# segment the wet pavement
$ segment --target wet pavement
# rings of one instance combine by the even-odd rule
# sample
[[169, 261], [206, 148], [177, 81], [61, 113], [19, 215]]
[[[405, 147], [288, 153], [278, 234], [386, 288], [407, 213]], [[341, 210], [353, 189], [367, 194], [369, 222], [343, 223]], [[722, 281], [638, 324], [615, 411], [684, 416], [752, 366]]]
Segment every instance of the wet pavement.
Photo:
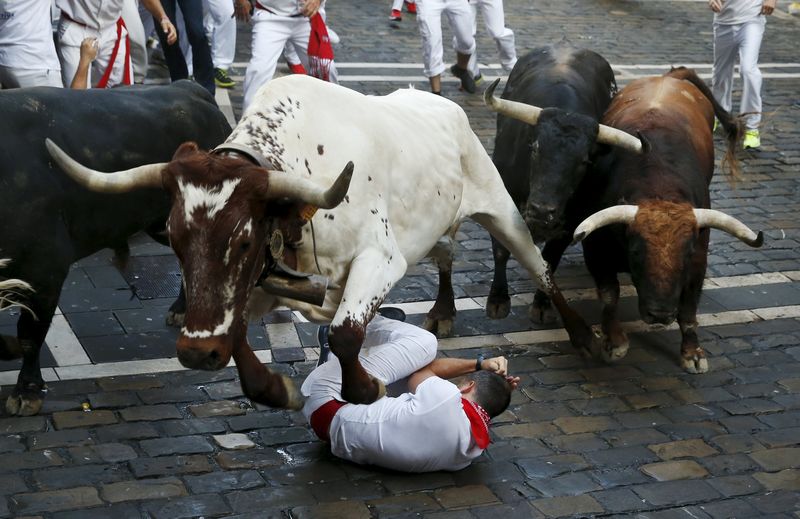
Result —
[[[628, 288], [621, 303], [621, 317], [630, 333], [632, 347], [625, 360], [614, 366], [585, 362], [572, 349], [559, 326], [534, 326], [525, 316], [533, 285], [513, 260], [508, 275], [515, 305], [508, 319], [488, 321], [482, 309], [492, 276], [489, 235], [471, 222], [461, 228], [454, 277], [459, 310], [453, 338], [440, 341], [441, 355], [475, 358], [478, 353], [509, 356], [511, 369], [523, 379], [509, 410], [494, 421], [492, 446], [472, 466], [459, 472], [407, 475], [336, 461], [313, 436], [301, 414], [256, 407], [243, 397], [233, 368], [214, 373], [181, 371], [173, 356], [176, 331], [162, 323], [181, 280], [171, 251], [137, 235], [127, 271], [117, 272], [105, 251], [80, 262], [71, 271], [42, 363], [49, 390], [42, 414], [32, 418], [0, 416], [0, 517], [42, 516], [46, 518], [127, 517], [440, 518], [631, 516], [653, 518], [800, 517], [800, 245], [798, 239], [800, 116], [800, 20], [781, 13], [769, 20], [762, 51], [765, 115], [761, 151], [740, 154], [745, 179], [733, 187], [719, 174], [712, 185], [712, 207], [723, 209], [766, 235], [764, 248], [752, 249], [719, 232], [712, 233], [707, 284], [700, 307], [700, 338], [710, 357], [710, 373], [687, 375], [678, 366], [679, 333], [674, 329], [651, 329], [638, 321], [635, 296]], [[620, 85], [642, 75], [662, 73], [670, 65], [691, 64], [707, 75], [711, 58], [711, 18], [705, 2], [684, 1], [556, 0], [530, 2], [506, 1], [507, 23], [517, 34], [517, 52], [564, 39], [600, 52], [612, 63]], [[368, 94], [385, 94], [410, 83], [424, 90], [419, 39], [413, 16], [407, 14], [397, 29], [388, 24], [389, 5], [345, 0], [328, 5], [329, 21], [343, 40], [336, 48], [343, 85]], [[313, 367], [317, 355], [315, 327], [289, 312], [277, 312], [250, 326], [250, 339], [261, 358], [299, 382]], [[412, 268], [388, 299], [405, 309], [411, 322], [420, 323], [436, 292], [436, 270], [427, 262]], [[595, 324], [600, 312], [577, 246], [569, 250], [556, 277], [577, 310]], [[488, 152], [493, 147], [494, 119], [477, 96], [458, 92], [456, 82], [447, 77], [443, 94], [463, 106]], [[250, 46], [246, 28], [242, 28], [233, 76], [241, 81]], [[497, 56], [479, 19], [479, 60], [496, 64]], [[4, 401], [16, 376], [14, 363], [0, 363], [0, 396]], [[242, 90], [239, 86], [219, 97], [238, 116]], [[13, 333], [14, 315], [0, 313], [0, 333]], [[484, 77], [498, 75], [498, 67], [486, 66]], [[164, 72], [153, 66], [155, 80]]]

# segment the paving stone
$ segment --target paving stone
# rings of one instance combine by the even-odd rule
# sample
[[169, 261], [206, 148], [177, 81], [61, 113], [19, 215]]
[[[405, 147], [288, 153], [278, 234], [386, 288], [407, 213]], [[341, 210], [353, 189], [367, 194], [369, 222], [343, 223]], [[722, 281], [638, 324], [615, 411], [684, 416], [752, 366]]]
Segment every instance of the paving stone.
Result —
[[265, 481], [257, 471], [253, 470], [248, 470], [244, 471], [234, 471], [216, 472], [195, 476], [185, 476], [184, 480], [192, 494], [197, 494], [226, 492], [234, 490], [245, 490], [266, 485]]
[[473, 516], [478, 519], [494, 519], [501, 517], [504, 519], [540, 519], [545, 516], [533, 507], [529, 502], [520, 502], [514, 505], [500, 504], [502, 505], [484, 506], [470, 510]]
[[760, 432], [755, 435], [756, 439], [762, 444], [769, 448], [780, 447], [790, 447], [800, 444], [800, 427], [794, 427], [785, 429], [775, 430]]
[[776, 412], [784, 410], [782, 406], [770, 400], [766, 399], [750, 398], [752, 399], [739, 400], [724, 402], [720, 402], [718, 405], [733, 415], [748, 414], [760, 414]]
[[152, 421], [172, 419], [178, 419], [182, 418], [180, 411], [173, 405], [167, 403], [162, 405], [157, 405], [133, 407], [125, 409], [121, 409], [119, 413], [124, 420], [129, 422], [142, 421]]
[[589, 433], [583, 434], [573, 434], [557, 436], [545, 439], [545, 443], [557, 451], [568, 451], [580, 453], [609, 448], [609, 446], [605, 441], [596, 435]]
[[703, 457], [718, 454], [718, 451], [711, 447], [702, 440], [698, 439], [684, 440], [658, 444], [649, 445], [648, 448], [658, 455], [662, 460], [669, 460], [684, 457]]
[[91, 394], [87, 397], [92, 409], [115, 409], [141, 405], [142, 403], [136, 393], [129, 391], [117, 391], [113, 392], [107, 392]]
[[136, 505], [132, 503], [116, 504], [108, 505], [86, 509], [54, 513], [49, 516], [53, 519], [86, 519], [87, 517], [109, 519], [141, 519], [141, 513]]
[[162, 431], [163, 435], [170, 436], [178, 436], [221, 433], [226, 432], [226, 426], [224, 421], [220, 418], [187, 418], [179, 420], [166, 420], [160, 421], [157, 425], [158, 429]]
[[760, 515], [758, 510], [748, 503], [740, 499], [733, 499], [724, 501], [700, 505], [701, 509], [714, 519], [728, 519], [742, 517], [742, 518], [759, 517]]
[[782, 490], [780, 491], [770, 492], [762, 494], [758, 494], [744, 498], [746, 502], [754, 506], [760, 513], [752, 517], [764, 516], [767, 514], [790, 513], [796, 513], [797, 509], [797, 493], [792, 491], [786, 491]]
[[108, 464], [104, 465], [84, 465], [75, 467], [49, 468], [32, 472], [33, 480], [42, 490], [52, 490], [72, 487], [77, 482], [88, 485], [95, 485], [130, 479], [131, 475], [125, 466], [117, 464]]
[[0, 453], [11, 452], [21, 452], [26, 450], [25, 446], [22, 442], [22, 435], [12, 435], [10, 436], [0, 437]]
[[215, 457], [217, 464], [225, 470], [242, 469], [250, 469], [271, 467], [275, 467], [283, 465], [284, 461], [280, 454], [273, 449], [260, 449], [258, 450], [236, 451], [227, 451], [218, 453]]
[[[702, 404], [692, 404], [661, 409], [660, 412], [674, 423], [691, 422], [717, 419], [726, 416], [725, 412], [711, 404], [706, 403]], [[719, 405], [724, 404], [720, 401]]]
[[446, 487], [450, 487], [454, 485], [454, 481], [453, 474], [436, 472], [432, 473], [424, 473], [416, 475], [412, 480], [404, 476], [406, 474], [387, 474], [381, 480], [381, 484], [392, 494], [397, 495], [420, 491], [424, 491]]
[[232, 434], [218, 435], [214, 435], [213, 438], [217, 445], [221, 448], [229, 450], [240, 450], [253, 448], [257, 445], [246, 435], [241, 433], [230, 433]]
[[800, 446], [793, 448], [780, 448], [761, 451], [750, 453], [749, 456], [765, 470], [769, 472], [773, 472], [787, 469], [800, 468]]
[[587, 469], [589, 466], [585, 460], [581, 456], [574, 454], [562, 454], [564, 455], [547, 456], [539, 458], [529, 459], [522, 459], [516, 460], [516, 463], [523, 472], [528, 478], [542, 478], [555, 476], [566, 472], [570, 472]]
[[573, 495], [578, 495], [602, 489], [585, 472], [574, 472], [558, 476], [546, 478], [533, 478], [528, 480], [527, 484], [534, 488], [544, 496], [549, 497]]
[[350, 481], [346, 479], [342, 479], [335, 481], [327, 481], [323, 483], [316, 483], [308, 487], [315, 499], [321, 502], [336, 500], [343, 501], [351, 501], [362, 502], [381, 498], [386, 496], [390, 493], [378, 482], [366, 480]]
[[761, 491], [762, 487], [754, 478], [749, 475], [734, 475], [732, 476], [724, 476], [711, 478], [706, 481], [725, 497], [733, 497], [752, 494]]
[[436, 490], [433, 495], [442, 507], [446, 509], [453, 509], [494, 504], [499, 504], [499, 501], [488, 487], [481, 485], [467, 485], [469, 486], [447, 488]]
[[117, 443], [107, 443], [83, 447], [74, 447], [67, 450], [72, 461], [77, 464], [100, 463], [117, 463], [137, 458], [136, 452], [128, 445]]
[[97, 379], [97, 384], [105, 391], [134, 391], [162, 387], [165, 382], [156, 375], [138, 375], [136, 376], [112, 377]]
[[528, 422], [538, 422], [549, 421], [561, 417], [571, 416], [575, 413], [562, 403], [537, 403], [533, 404], [523, 405], [515, 408], [514, 413], [520, 420]]
[[753, 474], [753, 478], [757, 480], [764, 488], [770, 491], [779, 490], [800, 491], [800, 470], [794, 469], [787, 469], [777, 472], [758, 472]]
[[16, 494], [11, 501], [11, 509], [17, 516], [45, 512], [53, 512], [77, 508], [84, 508], [103, 504], [99, 497], [96, 489], [88, 486], [84, 486], [59, 490], [30, 493]]
[[182, 386], [170, 386], [141, 390], [137, 392], [139, 398], [146, 404], [155, 404], [174, 403], [202, 401], [207, 399], [206, 394], [199, 387], [184, 385]]
[[720, 448], [725, 453], [751, 452], [765, 449], [765, 447], [756, 440], [749, 434], [733, 434], [731, 435], [724, 435], [711, 438], [712, 443]]
[[205, 455], [190, 455], [188, 456], [167, 456], [155, 458], [141, 458], [133, 460], [129, 462], [132, 471], [135, 477], [140, 478], [155, 476], [200, 473], [210, 472], [214, 469]]
[[702, 404], [706, 402], [717, 402], [735, 399], [735, 396], [721, 388], [713, 387], [707, 388], [683, 389], [672, 391], [672, 394], [680, 401], [687, 404]]
[[18, 474], [2, 474], [0, 477], [0, 495], [8, 495], [27, 492], [29, 490], [23, 478]]
[[425, 494], [408, 495], [392, 496], [370, 501], [368, 504], [377, 513], [379, 517], [390, 517], [397, 516], [401, 514], [418, 514], [442, 509], [432, 497]]
[[57, 452], [47, 449], [39, 451], [18, 453], [7, 453], [2, 456], [2, 463], [0, 463], [0, 472], [17, 472], [21, 470], [60, 466], [64, 464], [64, 460], [59, 456]]
[[229, 416], [242, 415], [246, 413], [246, 410], [239, 402], [227, 400], [222, 400], [220, 401], [213, 401], [202, 404], [192, 405], [188, 407], [189, 411], [196, 417], [201, 418], [223, 416]]
[[626, 467], [624, 468], [594, 470], [589, 473], [603, 488], [612, 488], [620, 486], [627, 486], [642, 483], [646, 483], [650, 481], [647, 477], [638, 470], [638, 467]]
[[151, 438], [159, 436], [159, 432], [150, 424], [146, 423], [122, 423], [118, 424], [95, 428], [94, 432], [100, 442], [113, 442], [123, 440], [131, 440]]
[[222, 497], [215, 494], [207, 494], [194, 496], [172, 498], [158, 501], [145, 503], [143, 507], [154, 519], [173, 519], [203, 517], [219, 517], [229, 515], [231, 510]]
[[116, 503], [125, 501], [157, 499], [187, 495], [186, 489], [181, 481], [177, 478], [167, 477], [167, 478], [133, 480], [124, 481], [102, 485], [101, 490], [101, 495], [104, 500], [112, 503]]
[[677, 400], [676, 400], [666, 392], [659, 392], [655, 393], [650, 393], [630, 395], [624, 397], [624, 399], [633, 409], [637, 410], [672, 406], [677, 404]]
[[525, 478], [518, 466], [511, 461], [496, 461], [486, 462], [476, 461], [467, 467], [452, 474], [453, 479], [456, 485], [485, 484], [500, 481], [520, 481]]
[[96, 410], [94, 411], [65, 411], [53, 413], [52, 418], [54, 424], [57, 429], [63, 429], [113, 424], [118, 421], [113, 411], [106, 410]]
[[553, 423], [561, 429], [566, 434], [584, 433], [602, 431], [614, 428], [618, 426], [616, 422], [609, 417], [599, 416], [582, 416], [580, 417], [564, 417], [553, 420]]
[[178, 454], [191, 454], [208, 453], [214, 451], [214, 447], [201, 436], [184, 436], [175, 438], [158, 438], [139, 441], [139, 444], [142, 449], [149, 456], [153, 457]]
[[497, 438], [539, 438], [558, 434], [558, 429], [548, 423], [523, 423], [521, 424], [513, 424], [493, 426], [491, 431]]
[[668, 481], [682, 479], [687, 479], [702, 478], [708, 476], [708, 471], [694, 461], [690, 460], [679, 460], [675, 461], [668, 461], [644, 465], [640, 467], [641, 471], [658, 481]]
[[[346, 479], [346, 474], [337, 462], [336, 464], [323, 460], [319, 460], [308, 464], [288, 466], [278, 469], [265, 472], [264, 476], [272, 484], [277, 486], [282, 485], [299, 485], [307, 484], [312, 485], [341, 480]], [[388, 486], [387, 480], [383, 480], [383, 484]]]
[[313, 441], [317, 438], [307, 427], [289, 427], [285, 428], [272, 428], [259, 431], [260, 442], [267, 446], [282, 445], [292, 443], [299, 443]]
[[298, 519], [340, 519], [344, 518], [351, 519], [370, 519], [371, 515], [368, 508], [363, 502], [347, 501], [338, 502], [322, 503], [315, 505], [295, 508], [291, 510], [291, 517]]
[[625, 512], [629, 513], [641, 510], [647, 507], [644, 501], [632, 491], [626, 488], [616, 489], [597, 491], [590, 494], [596, 501], [600, 503], [605, 510], [612, 513], [620, 513]]
[[285, 509], [313, 505], [317, 502], [307, 488], [298, 486], [291, 487], [272, 487], [241, 491], [235, 491], [226, 495], [226, 499], [235, 512], [241, 513], [269, 511], [276, 508]]
[[679, 481], [669, 481], [636, 486], [631, 488], [635, 493], [652, 505], [657, 506], [676, 506], [691, 503], [695, 503], [712, 500], [719, 497], [719, 493], [710, 486], [705, 481], [699, 480], [683, 480]]
[[590, 415], [613, 414], [622, 413], [631, 409], [623, 400], [617, 397], [601, 397], [585, 400], [576, 400], [568, 402], [569, 406], [581, 414]]
[[50, 449], [58, 447], [87, 445], [95, 442], [87, 429], [70, 429], [61, 431], [51, 431], [32, 435], [29, 439], [29, 446], [31, 450]]
[[242, 432], [256, 429], [260, 429], [276, 427], [285, 427], [291, 425], [288, 418], [283, 412], [250, 412], [241, 416], [235, 416], [228, 419], [228, 423], [232, 431], [237, 432]]
[[658, 457], [654, 453], [643, 446], [634, 446], [630, 447], [620, 447], [585, 453], [586, 459], [595, 466], [610, 467], [638, 466], [650, 462], [658, 461]]
[[592, 497], [588, 495], [582, 495], [578, 496], [570, 496], [546, 498], [537, 500], [531, 504], [547, 517], [553, 517], [576, 516], [586, 514], [598, 514], [604, 511], [602, 506]]
[[709, 439], [727, 433], [726, 428], [721, 426], [717, 423], [713, 422], [695, 422], [693, 423], [678, 423], [661, 425], [657, 429], [673, 438], [677, 440], [687, 440], [696, 438]]
[[654, 429], [646, 429], [642, 429], [605, 431], [599, 434], [613, 447], [624, 447], [666, 442], [669, 438], [662, 433]]
[[754, 471], [758, 467], [751, 458], [744, 454], [733, 454], [729, 455], [723, 455], [704, 458], [697, 460], [708, 469], [711, 474], [716, 476], [723, 475], [737, 474]]
[[658, 411], [652, 410], [641, 411], [622, 413], [614, 413], [614, 419], [623, 427], [628, 429], [650, 427], [654, 427], [671, 423], [671, 420], [666, 417]]

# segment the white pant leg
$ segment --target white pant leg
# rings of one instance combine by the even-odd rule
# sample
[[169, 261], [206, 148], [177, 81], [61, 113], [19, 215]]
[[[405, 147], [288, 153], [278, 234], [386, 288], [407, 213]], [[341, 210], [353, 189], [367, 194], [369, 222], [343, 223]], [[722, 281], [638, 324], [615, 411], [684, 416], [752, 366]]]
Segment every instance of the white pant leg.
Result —
[[[468, 63], [467, 70], [472, 74], [473, 78], [479, 76], [480, 72], [477, 60], [477, 48], [471, 53]], [[469, 5], [473, 12], [473, 25], [472, 34], [474, 40], [477, 33], [477, 2], [470, 0]], [[455, 35], [453, 38], [453, 48], [455, 49], [457, 45]]]
[[745, 126], [749, 129], [757, 129], [761, 121], [762, 101], [761, 96], [762, 74], [758, 66], [758, 61], [761, 43], [765, 29], [766, 21], [765, 16], [761, 16], [755, 20], [743, 24], [738, 34], [740, 75], [742, 80], [742, 98], [739, 112], [745, 115]]
[[737, 48], [735, 37], [735, 26], [729, 25], [713, 24], [714, 52], [714, 60], [712, 76], [712, 92], [715, 98], [726, 111], [732, 112], [732, 104], [733, 74]]
[[517, 57], [515, 47], [515, 39], [513, 31], [505, 26], [504, 11], [502, 0], [477, 0], [489, 35], [496, 41], [502, 67], [507, 73], [511, 70], [517, 61]]
[[475, 16], [475, 11], [466, 0], [447, 0], [446, 8], [444, 12], [448, 20], [455, 39], [455, 49], [458, 54], [470, 55], [474, 53], [476, 49], [474, 34]]
[[[304, 21], [310, 32], [310, 25], [306, 18], [293, 18], [278, 16], [260, 9], [256, 9], [252, 18], [251, 58], [248, 64], [245, 75], [243, 110], [248, 108], [259, 88], [268, 82], [273, 76], [277, 66], [277, 62], [287, 42], [293, 35], [294, 27], [298, 21]], [[307, 37], [306, 42], [302, 49], [298, 49], [301, 59], [304, 57], [307, 46]], [[308, 64], [306, 59], [304, 66]]]
[[232, 0], [206, 0], [208, 8], [206, 16], [206, 32], [210, 34], [211, 50], [214, 67], [226, 70], [230, 68], [234, 60], [236, 40], [236, 20], [234, 16], [234, 9]]
[[[90, 68], [87, 84], [94, 86], [98, 83], [105, 73], [110, 61], [117, 39], [117, 28], [116, 23], [99, 32], [66, 19], [62, 17], [59, 24], [57, 49], [61, 63], [61, 71], [63, 83], [67, 88], [71, 84], [78, 67], [80, 56], [80, 45], [84, 38], [93, 37], [98, 39], [99, 44], [97, 57]], [[121, 84], [125, 70], [125, 57], [127, 45], [127, 32], [123, 30], [120, 37], [120, 43], [115, 60], [112, 65], [112, 71], [107, 84], [108, 88]]]
[[145, 41], [152, 36], [155, 36], [155, 22], [152, 15], [149, 13], [141, 2], [138, 2], [138, 11], [145, 35]]
[[298, 53], [295, 48], [295, 45], [291, 41], [287, 41], [287, 42], [284, 48], [283, 55], [288, 64], [296, 65], [297, 64], [301, 64], [302, 62], [299, 57]]
[[125, 0], [123, 7], [122, 16], [128, 31], [131, 61], [133, 68], [133, 81], [136, 83], [143, 83], [147, 73], [148, 63], [148, 50], [146, 44], [147, 39], [142, 21], [138, 11], [137, 0]]
[[17, 69], [0, 65], [0, 89], [21, 88], [34, 87], [38, 86], [63, 87], [61, 74], [59, 70], [49, 69]]
[[[358, 358], [367, 372], [374, 377], [387, 385], [405, 378], [432, 362], [436, 355], [437, 339], [433, 334], [410, 324], [391, 320], [377, 315], [367, 327], [364, 343]], [[342, 376], [340, 363], [334, 355], [326, 363], [318, 367], [308, 375], [301, 388], [301, 393], [307, 398], [303, 411], [307, 418], [322, 405], [332, 399], [341, 399]]]
[[[91, 78], [94, 80], [89, 84], [94, 86], [98, 83], [105, 73], [110, 61], [115, 46], [117, 41], [117, 31], [116, 24], [115, 24], [101, 33], [98, 55], [92, 66]], [[112, 65], [112, 71], [106, 87], [109, 88], [122, 84], [126, 65], [125, 60], [128, 42], [127, 31], [123, 29], [120, 36], [120, 44], [114, 61]], [[129, 75], [133, 80], [133, 75], [132, 70], [128, 70]], [[132, 63], [128, 62], [127, 66], [130, 67]]]
[[403, 5], [403, 0], [393, 0], [391, 9], [394, 10], [401, 10]]
[[418, 10], [417, 19], [422, 41], [424, 70], [423, 72], [426, 77], [433, 77], [441, 74], [446, 69], [443, 60], [443, 48], [441, 24], [441, 15], [445, 7], [444, 1], [440, 0], [418, 0], [417, 5]]

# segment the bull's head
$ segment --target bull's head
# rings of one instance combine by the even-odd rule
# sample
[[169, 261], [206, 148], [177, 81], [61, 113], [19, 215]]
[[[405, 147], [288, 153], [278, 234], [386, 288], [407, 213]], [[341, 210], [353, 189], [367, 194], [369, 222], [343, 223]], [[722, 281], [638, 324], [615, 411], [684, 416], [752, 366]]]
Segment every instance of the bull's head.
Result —
[[535, 127], [530, 153], [529, 190], [528, 199], [522, 211], [527, 224], [536, 239], [549, 239], [563, 232], [563, 228], [567, 203], [583, 179], [588, 169], [590, 156], [596, 142], [617, 146], [638, 153], [643, 150], [640, 139], [617, 129], [598, 124], [596, 120], [583, 114], [571, 113], [555, 108], [543, 108], [495, 97], [494, 92], [500, 80], [498, 79], [484, 92], [484, 102], [493, 110], [507, 117], [524, 122]]
[[171, 196], [172, 206], [167, 225], [170, 242], [180, 262], [187, 299], [186, 317], [177, 345], [177, 355], [183, 365], [190, 368], [215, 370], [227, 366], [236, 345], [246, 344], [246, 327], [245, 308], [254, 284], [264, 268], [267, 234], [275, 218], [291, 217], [307, 206], [330, 209], [338, 205], [347, 193], [354, 165], [350, 163], [327, 190], [303, 178], [257, 166], [245, 159], [210, 154], [199, 150], [194, 143], [185, 143], [176, 152], [171, 162], [147, 165], [116, 173], [102, 173], [86, 168], [69, 157], [48, 139], [46, 145], [55, 162], [78, 183], [98, 192], [119, 193], [146, 188], [165, 189]]
[[597, 229], [613, 224], [623, 224], [627, 226], [627, 254], [632, 280], [637, 290], [641, 319], [647, 323], [671, 324], [677, 316], [681, 294], [693, 269], [701, 268], [704, 273], [706, 251], [702, 250], [701, 264], [692, 264], [699, 259], [695, 255], [699, 234], [703, 229], [714, 228], [727, 232], [752, 247], [760, 247], [763, 243], [763, 234], [754, 232], [738, 220], [720, 211], [694, 208], [687, 203], [678, 203], [663, 201], [649, 201], [636, 205], [618, 205], [601, 210], [584, 220], [574, 232], [574, 241], [578, 242]]

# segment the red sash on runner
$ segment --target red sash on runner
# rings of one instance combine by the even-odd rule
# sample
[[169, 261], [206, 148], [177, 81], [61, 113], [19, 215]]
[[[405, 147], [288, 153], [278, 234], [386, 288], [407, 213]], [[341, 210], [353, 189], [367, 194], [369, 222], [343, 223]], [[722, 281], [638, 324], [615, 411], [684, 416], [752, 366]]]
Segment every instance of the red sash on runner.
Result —
[[472, 435], [477, 446], [482, 449], [486, 449], [490, 442], [489, 427], [490, 417], [483, 408], [476, 403], [463, 398], [461, 400], [464, 411], [470, 422]]
[[[105, 72], [96, 86], [96, 88], [107, 88], [108, 83], [115, 63], [122, 40], [122, 31], [125, 26], [124, 20], [120, 17], [117, 22], [117, 38]], [[130, 55], [130, 45], [127, 33], [125, 37], [126, 45], [126, 49], [124, 59], [124, 70], [121, 85], [132, 85], [130, 70], [131, 72]]]
[[320, 406], [317, 410], [313, 412], [310, 418], [310, 424], [316, 435], [323, 441], [330, 442], [330, 436], [329, 432], [330, 426], [335, 415], [339, 410], [347, 404], [334, 399]]
[[307, 49], [309, 65], [309, 75], [321, 79], [325, 81], [329, 81], [330, 67], [334, 59], [333, 49], [330, 41], [326, 26], [320, 14], [318, 13], [310, 18], [311, 31]]

